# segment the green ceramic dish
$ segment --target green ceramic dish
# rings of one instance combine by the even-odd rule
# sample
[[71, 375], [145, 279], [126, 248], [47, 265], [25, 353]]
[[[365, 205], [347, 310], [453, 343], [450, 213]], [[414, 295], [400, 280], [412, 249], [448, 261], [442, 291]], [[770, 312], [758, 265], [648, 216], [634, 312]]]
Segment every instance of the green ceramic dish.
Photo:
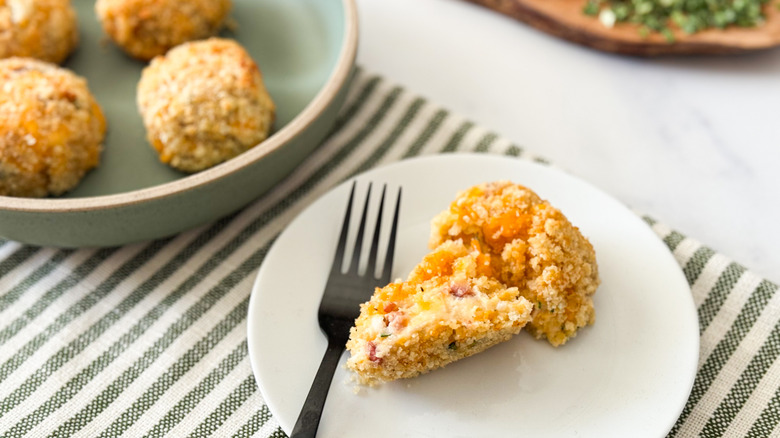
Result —
[[75, 190], [58, 199], [39, 199], [0, 197], [0, 236], [31, 244], [53, 246], [111, 246], [167, 236], [218, 218], [236, 210], [271, 188], [315, 148], [328, 132], [346, 95], [346, 87], [353, 69], [357, 46], [357, 14], [354, 0], [234, 0], [232, 16], [238, 26], [222, 35], [234, 38], [246, 48], [261, 68], [266, 85], [277, 106], [277, 116], [272, 135], [258, 146], [231, 160], [194, 175], [182, 174], [163, 165], [145, 139], [145, 132], [135, 104], [136, 85], [145, 64], [128, 57], [104, 36], [93, 10], [94, 1], [75, 0], [81, 35], [80, 47], [64, 65], [88, 79], [89, 86], [106, 113], [108, 129], [101, 165], [87, 175]]

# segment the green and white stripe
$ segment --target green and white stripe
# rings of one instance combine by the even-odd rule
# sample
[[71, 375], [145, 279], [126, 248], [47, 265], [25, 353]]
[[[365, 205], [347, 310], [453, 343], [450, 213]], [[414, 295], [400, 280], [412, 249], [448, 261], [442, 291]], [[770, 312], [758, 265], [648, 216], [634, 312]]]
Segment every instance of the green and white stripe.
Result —
[[[277, 421], [272, 417], [256, 387], [248, 361], [246, 341], [246, 312], [253, 276], [279, 232], [309, 204], [344, 179], [371, 168], [413, 156], [464, 151], [504, 154], [544, 162], [503, 138], [375, 76], [358, 72], [332, 133], [314, 153], [272, 191], [239, 212], [214, 223], [168, 239], [110, 249], [63, 250], [31, 247], [0, 239], [0, 437], [42, 437], [187, 436], [284, 437]], [[706, 247], [646, 217], [676, 257], [690, 284], [699, 313], [702, 338], [700, 368], [691, 398], [670, 436], [767, 436], [780, 434], [780, 297], [775, 286]]]
[[765, 437], [779, 434], [780, 411], [770, 402], [777, 397], [780, 381], [776, 372], [780, 367], [778, 356], [780, 352], [780, 295], [776, 293], [778, 286], [760, 278], [721, 255], [695, 241], [655, 223], [652, 227], [665, 241], [679, 262], [691, 286], [698, 310], [701, 330], [701, 344], [699, 370], [690, 399], [670, 436], [748, 436]]

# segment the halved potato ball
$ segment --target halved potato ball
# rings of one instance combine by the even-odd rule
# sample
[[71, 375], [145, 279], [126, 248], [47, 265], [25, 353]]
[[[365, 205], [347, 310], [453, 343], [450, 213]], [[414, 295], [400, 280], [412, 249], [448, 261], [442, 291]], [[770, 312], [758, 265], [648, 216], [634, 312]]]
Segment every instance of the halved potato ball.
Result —
[[30, 57], [54, 63], [60, 63], [78, 46], [78, 30], [75, 12], [71, 6], [70, 0], [0, 0], [0, 58], [16, 57]]
[[132, 56], [144, 60], [148, 60], [158, 55], [164, 54], [170, 49], [184, 42], [205, 38], [215, 35], [223, 25], [232, 5], [230, 0], [98, 0], [95, 5], [96, 12], [104, 30], [116, 44]]
[[275, 116], [275, 107], [264, 85], [259, 68], [244, 49], [235, 41], [217, 38], [187, 43], [170, 50], [164, 57], [156, 57], [143, 72], [138, 88], [138, 104], [147, 132], [148, 141], [157, 151], [162, 162], [185, 172], [197, 172], [227, 160], [255, 146], [267, 137]]
[[15, 196], [39, 197], [62, 194], [76, 186], [88, 170], [98, 165], [106, 128], [105, 119], [101, 109], [87, 87], [86, 81], [67, 70], [52, 64], [27, 58], [11, 58], [0, 61], [0, 196]]

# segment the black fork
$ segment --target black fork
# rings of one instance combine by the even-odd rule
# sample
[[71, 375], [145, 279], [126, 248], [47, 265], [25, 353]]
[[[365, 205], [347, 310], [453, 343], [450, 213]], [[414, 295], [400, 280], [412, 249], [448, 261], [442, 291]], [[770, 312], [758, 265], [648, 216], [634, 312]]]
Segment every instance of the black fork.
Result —
[[291, 438], [315, 437], [325, 402], [335, 370], [349, 336], [349, 331], [360, 312], [359, 305], [370, 298], [375, 288], [383, 286], [389, 283], [391, 276], [401, 199], [401, 190], [399, 187], [385, 259], [379, 278], [376, 278], [376, 271], [379, 237], [386, 189], [386, 184], [383, 188], [365, 274], [359, 275], [358, 270], [369, 202], [371, 195], [371, 185], [369, 185], [353, 252], [347, 271], [342, 273], [342, 261], [344, 257], [355, 189], [355, 183], [353, 183], [343, 224], [336, 252], [320, 305], [318, 313], [319, 324], [328, 339], [328, 346], [311, 388], [291, 434]]

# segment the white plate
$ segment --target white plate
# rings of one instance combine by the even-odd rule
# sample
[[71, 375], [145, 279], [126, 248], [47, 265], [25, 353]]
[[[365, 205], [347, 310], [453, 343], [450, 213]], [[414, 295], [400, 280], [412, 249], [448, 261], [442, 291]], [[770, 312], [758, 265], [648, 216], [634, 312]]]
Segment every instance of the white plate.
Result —
[[[528, 186], [563, 212], [595, 246], [602, 282], [595, 296], [596, 322], [558, 350], [524, 333], [480, 354], [422, 376], [356, 392], [347, 370], [339, 366], [332, 384], [319, 431], [319, 437], [622, 437], [664, 437], [674, 424], [692, 388], [698, 357], [698, 322], [689, 287], [672, 255], [647, 225], [623, 205], [591, 185], [551, 167], [501, 156], [456, 154], [413, 159], [369, 171], [357, 177], [359, 206], [368, 181], [404, 187], [393, 278], [404, 277], [426, 252], [430, 218], [447, 207], [458, 191], [482, 182], [506, 179]], [[285, 431], [291, 431], [327, 345], [317, 324], [316, 313], [333, 255], [351, 181], [332, 190], [300, 214], [279, 237], [262, 265], [253, 289], [248, 314], [248, 345], [252, 367], [266, 403]]]

